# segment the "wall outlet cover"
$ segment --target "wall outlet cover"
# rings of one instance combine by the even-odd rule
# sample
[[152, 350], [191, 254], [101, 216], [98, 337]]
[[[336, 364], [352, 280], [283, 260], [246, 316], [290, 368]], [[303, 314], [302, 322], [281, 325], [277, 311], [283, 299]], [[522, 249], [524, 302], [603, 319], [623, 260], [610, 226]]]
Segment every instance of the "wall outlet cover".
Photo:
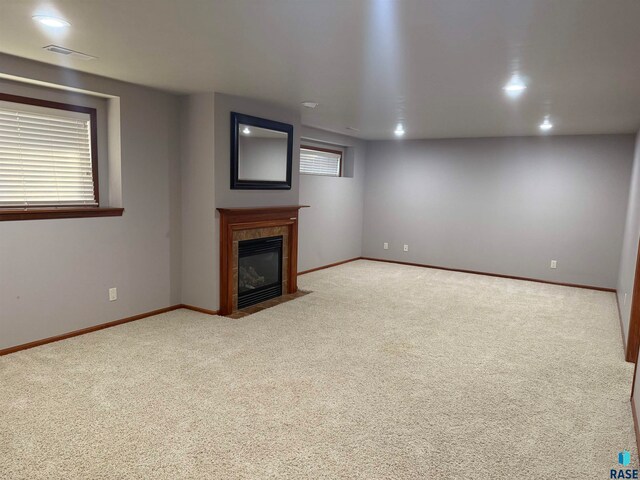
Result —
[[550, 267], [552, 269], [556, 269], [557, 267], [557, 261], [555, 260], [551, 260]]
[[408, 252], [409, 250], [409, 246], [405, 244], [403, 248], [404, 253], [405, 252]]
[[117, 288], [113, 287], [114, 288], [109, 288], [109, 301], [113, 301], [117, 300]]
[[383, 249], [388, 250], [389, 248], [389, 244], [386, 242], [384, 242], [383, 245]]

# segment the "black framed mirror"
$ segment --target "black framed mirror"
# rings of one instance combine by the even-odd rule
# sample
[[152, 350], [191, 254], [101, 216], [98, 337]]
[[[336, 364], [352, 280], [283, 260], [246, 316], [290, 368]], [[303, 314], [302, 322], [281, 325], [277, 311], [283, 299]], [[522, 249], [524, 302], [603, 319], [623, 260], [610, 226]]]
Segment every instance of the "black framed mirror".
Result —
[[231, 111], [231, 189], [291, 189], [292, 171], [293, 134], [293, 126], [289, 124], [238, 113]]

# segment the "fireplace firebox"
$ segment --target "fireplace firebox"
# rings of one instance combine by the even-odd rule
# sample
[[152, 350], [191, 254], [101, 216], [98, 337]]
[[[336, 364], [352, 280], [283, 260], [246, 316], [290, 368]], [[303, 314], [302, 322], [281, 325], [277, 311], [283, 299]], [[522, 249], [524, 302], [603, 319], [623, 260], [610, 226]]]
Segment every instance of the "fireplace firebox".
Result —
[[244, 308], [282, 295], [282, 264], [283, 236], [277, 236], [240, 241], [238, 245], [238, 309]]

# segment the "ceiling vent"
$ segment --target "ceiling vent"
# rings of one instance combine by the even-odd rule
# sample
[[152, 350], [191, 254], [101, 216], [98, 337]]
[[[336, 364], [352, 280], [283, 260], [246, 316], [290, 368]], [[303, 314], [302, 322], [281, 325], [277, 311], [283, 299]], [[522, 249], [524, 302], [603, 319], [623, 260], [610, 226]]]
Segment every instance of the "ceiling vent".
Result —
[[55, 45], [50, 45], [43, 47], [43, 49], [54, 53], [63, 55], [83, 60], [91, 60], [96, 59], [96, 57], [69, 49], [67, 48]]

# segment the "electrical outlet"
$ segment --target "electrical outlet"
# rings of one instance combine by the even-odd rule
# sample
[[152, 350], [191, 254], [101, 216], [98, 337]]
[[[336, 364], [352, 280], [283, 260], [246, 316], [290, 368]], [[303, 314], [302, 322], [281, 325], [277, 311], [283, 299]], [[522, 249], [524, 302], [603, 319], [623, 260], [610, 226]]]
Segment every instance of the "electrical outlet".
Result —
[[629, 294], [625, 293], [624, 295], [623, 302], [623, 306], [626, 306], [627, 299], [627, 295]]
[[403, 248], [404, 253], [405, 252], [408, 252], [409, 250], [409, 246], [405, 244]]
[[117, 288], [113, 287], [114, 288], [109, 288], [109, 301], [116, 301], [117, 299]]
[[557, 267], [557, 261], [555, 260], [551, 260], [550, 264], [550, 268], [552, 269], [556, 269]]
[[388, 250], [389, 248], [389, 243], [385, 242], [383, 244], [383, 248], [384, 250]]

